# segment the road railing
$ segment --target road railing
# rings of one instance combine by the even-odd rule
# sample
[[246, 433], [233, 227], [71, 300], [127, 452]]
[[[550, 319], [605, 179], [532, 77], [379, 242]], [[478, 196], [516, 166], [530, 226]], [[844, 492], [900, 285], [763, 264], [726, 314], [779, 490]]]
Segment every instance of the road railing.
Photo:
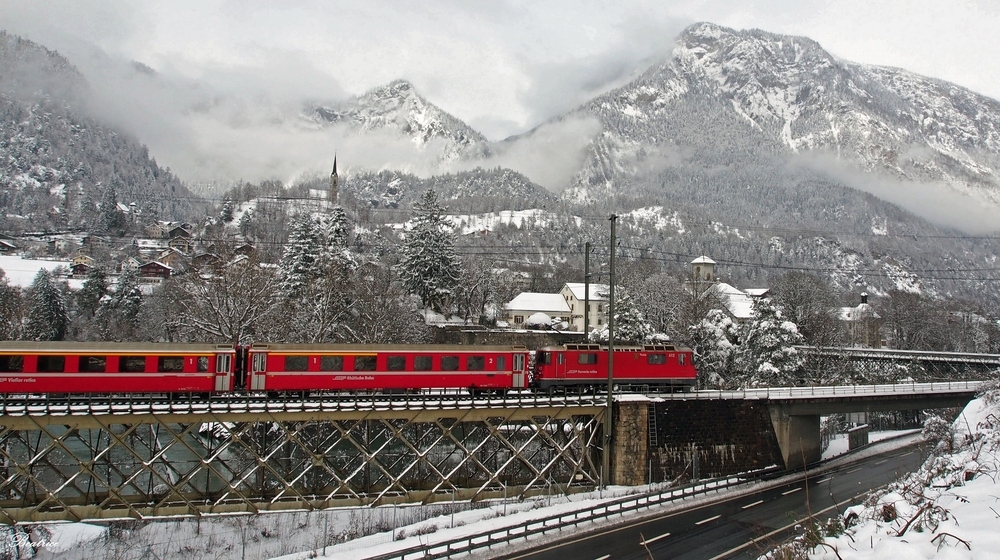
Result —
[[821, 386], [751, 388], [735, 390], [700, 390], [687, 393], [659, 394], [654, 398], [672, 400], [721, 400], [730, 399], [753, 400], [835, 398], [851, 396], [921, 395], [976, 393], [983, 388], [985, 381], [949, 381], [945, 382], [912, 382], [885, 384]]
[[777, 466], [752, 473], [712, 479], [660, 491], [623, 497], [578, 509], [528, 521], [521, 524], [498, 527], [485, 531], [444, 541], [411, 547], [370, 557], [366, 560], [381, 560], [440, 559], [473, 552], [552, 532], [558, 532], [583, 525], [693, 497], [726, 490], [744, 485], [782, 471]]

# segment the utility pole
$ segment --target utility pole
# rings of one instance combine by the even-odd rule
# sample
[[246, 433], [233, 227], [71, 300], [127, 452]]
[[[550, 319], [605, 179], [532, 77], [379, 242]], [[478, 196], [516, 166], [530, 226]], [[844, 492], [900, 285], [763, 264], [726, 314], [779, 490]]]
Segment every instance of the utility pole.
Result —
[[607, 487], [610, 476], [611, 436], [613, 421], [613, 381], [615, 324], [614, 320], [615, 308], [614, 302], [615, 298], [615, 261], [616, 227], [617, 215], [612, 214], [609, 219], [611, 223], [610, 277], [609, 284], [608, 350], [608, 376], [606, 410], [604, 424], [604, 443], [602, 471], [603, 469], [602, 486]]
[[584, 282], [585, 286], [584, 295], [584, 307], [583, 332], [585, 337], [584, 342], [589, 342], [589, 307], [590, 303], [589, 296], [590, 274], [589, 267], [589, 257], [591, 244], [588, 240], [585, 244], [585, 269]]

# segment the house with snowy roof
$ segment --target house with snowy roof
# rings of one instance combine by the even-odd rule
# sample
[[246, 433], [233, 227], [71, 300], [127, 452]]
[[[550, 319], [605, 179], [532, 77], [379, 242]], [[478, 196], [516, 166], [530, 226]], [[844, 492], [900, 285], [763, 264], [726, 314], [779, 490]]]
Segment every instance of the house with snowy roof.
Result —
[[[505, 319], [512, 328], [525, 328], [526, 324], [549, 323], [558, 320], [569, 321], [571, 313], [569, 306], [563, 296], [558, 294], [523, 292], [505, 305], [504, 310]], [[549, 321], [545, 321], [541, 315], [547, 317]]]
[[868, 293], [861, 293], [861, 304], [854, 307], [842, 307], [838, 309], [837, 316], [843, 326], [845, 338], [844, 342], [847, 346], [858, 347], [882, 348], [881, 327], [883, 320], [868, 302]]
[[722, 310], [736, 322], [746, 322], [753, 318], [754, 302], [767, 297], [770, 289], [764, 288], [754, 288], [743, 290], [719, 280], [715, 273], [715, 261], [706, 256], [701, 256], [691, 261], [693, 277], [692, 287], [703, 298], [713, 295], [723, 302]]
[[138, 270], [141, 282], [152, 283], [161, 282], [170, 277], [172, 271], [171, 267], [160, 262], [155, 261], [151, 261], [140, 266]]
[[610, 287], [605, 284], [566, 283], [559, 293], [569, 307], [569, 330], [583, 332], [586, 312], [586, 323], [591, 330], [608, 322], [608, 298]]

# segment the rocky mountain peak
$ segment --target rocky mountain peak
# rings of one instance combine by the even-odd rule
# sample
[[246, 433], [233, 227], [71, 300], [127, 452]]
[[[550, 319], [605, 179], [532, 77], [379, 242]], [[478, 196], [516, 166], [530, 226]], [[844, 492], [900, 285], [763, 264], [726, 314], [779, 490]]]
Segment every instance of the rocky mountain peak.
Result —
[[391, 83], [373, 88], [361, 95], [334, 106], [318, 106], [307, 110], [307, 116], [323, 124], [344, 123], [361, 132], [383, 130], [397, 132], [411, 139], [418, 148], [427, 149], [433, 143], [433, 149], [440, 150], [439, 159], [443, 161], [451, 161], [464, 158], [479, 158], [490, 152], [486, 138], [460, 120], [423, 98], [412, 84], [405, 80], [396, 80]]

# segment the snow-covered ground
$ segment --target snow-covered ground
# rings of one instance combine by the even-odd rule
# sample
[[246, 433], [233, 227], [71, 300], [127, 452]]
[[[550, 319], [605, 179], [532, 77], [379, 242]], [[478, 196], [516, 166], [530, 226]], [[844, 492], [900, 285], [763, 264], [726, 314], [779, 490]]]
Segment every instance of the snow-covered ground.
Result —
[[946, 560], [1000, 559], [1000, 401], [1000, 391], [995, 390], [971, 402], [952, 425], [941, 427], [942, 441], [935, 452], [918, 471], [889, 486], [885, 491], [871, 494], [863, 505], [848, 509], [848, 527], [845, 533], [835, 538], [827, 538], [818, 546], [804, 549], [810, 559], [823, 560], [940, 558]]
[[[18, 256], [0, 255], [0, 267], [4, 272], [10, 285], [25, 288], [30, 287], [39, 270], [44, 268], [50, 271], [60, 267], [69, 268], [72, 263], [65, 261], [29, 259], [24, 259]], [[71, 279], [71, 288], [77, 289], [82, 285], [81, 281]]]

